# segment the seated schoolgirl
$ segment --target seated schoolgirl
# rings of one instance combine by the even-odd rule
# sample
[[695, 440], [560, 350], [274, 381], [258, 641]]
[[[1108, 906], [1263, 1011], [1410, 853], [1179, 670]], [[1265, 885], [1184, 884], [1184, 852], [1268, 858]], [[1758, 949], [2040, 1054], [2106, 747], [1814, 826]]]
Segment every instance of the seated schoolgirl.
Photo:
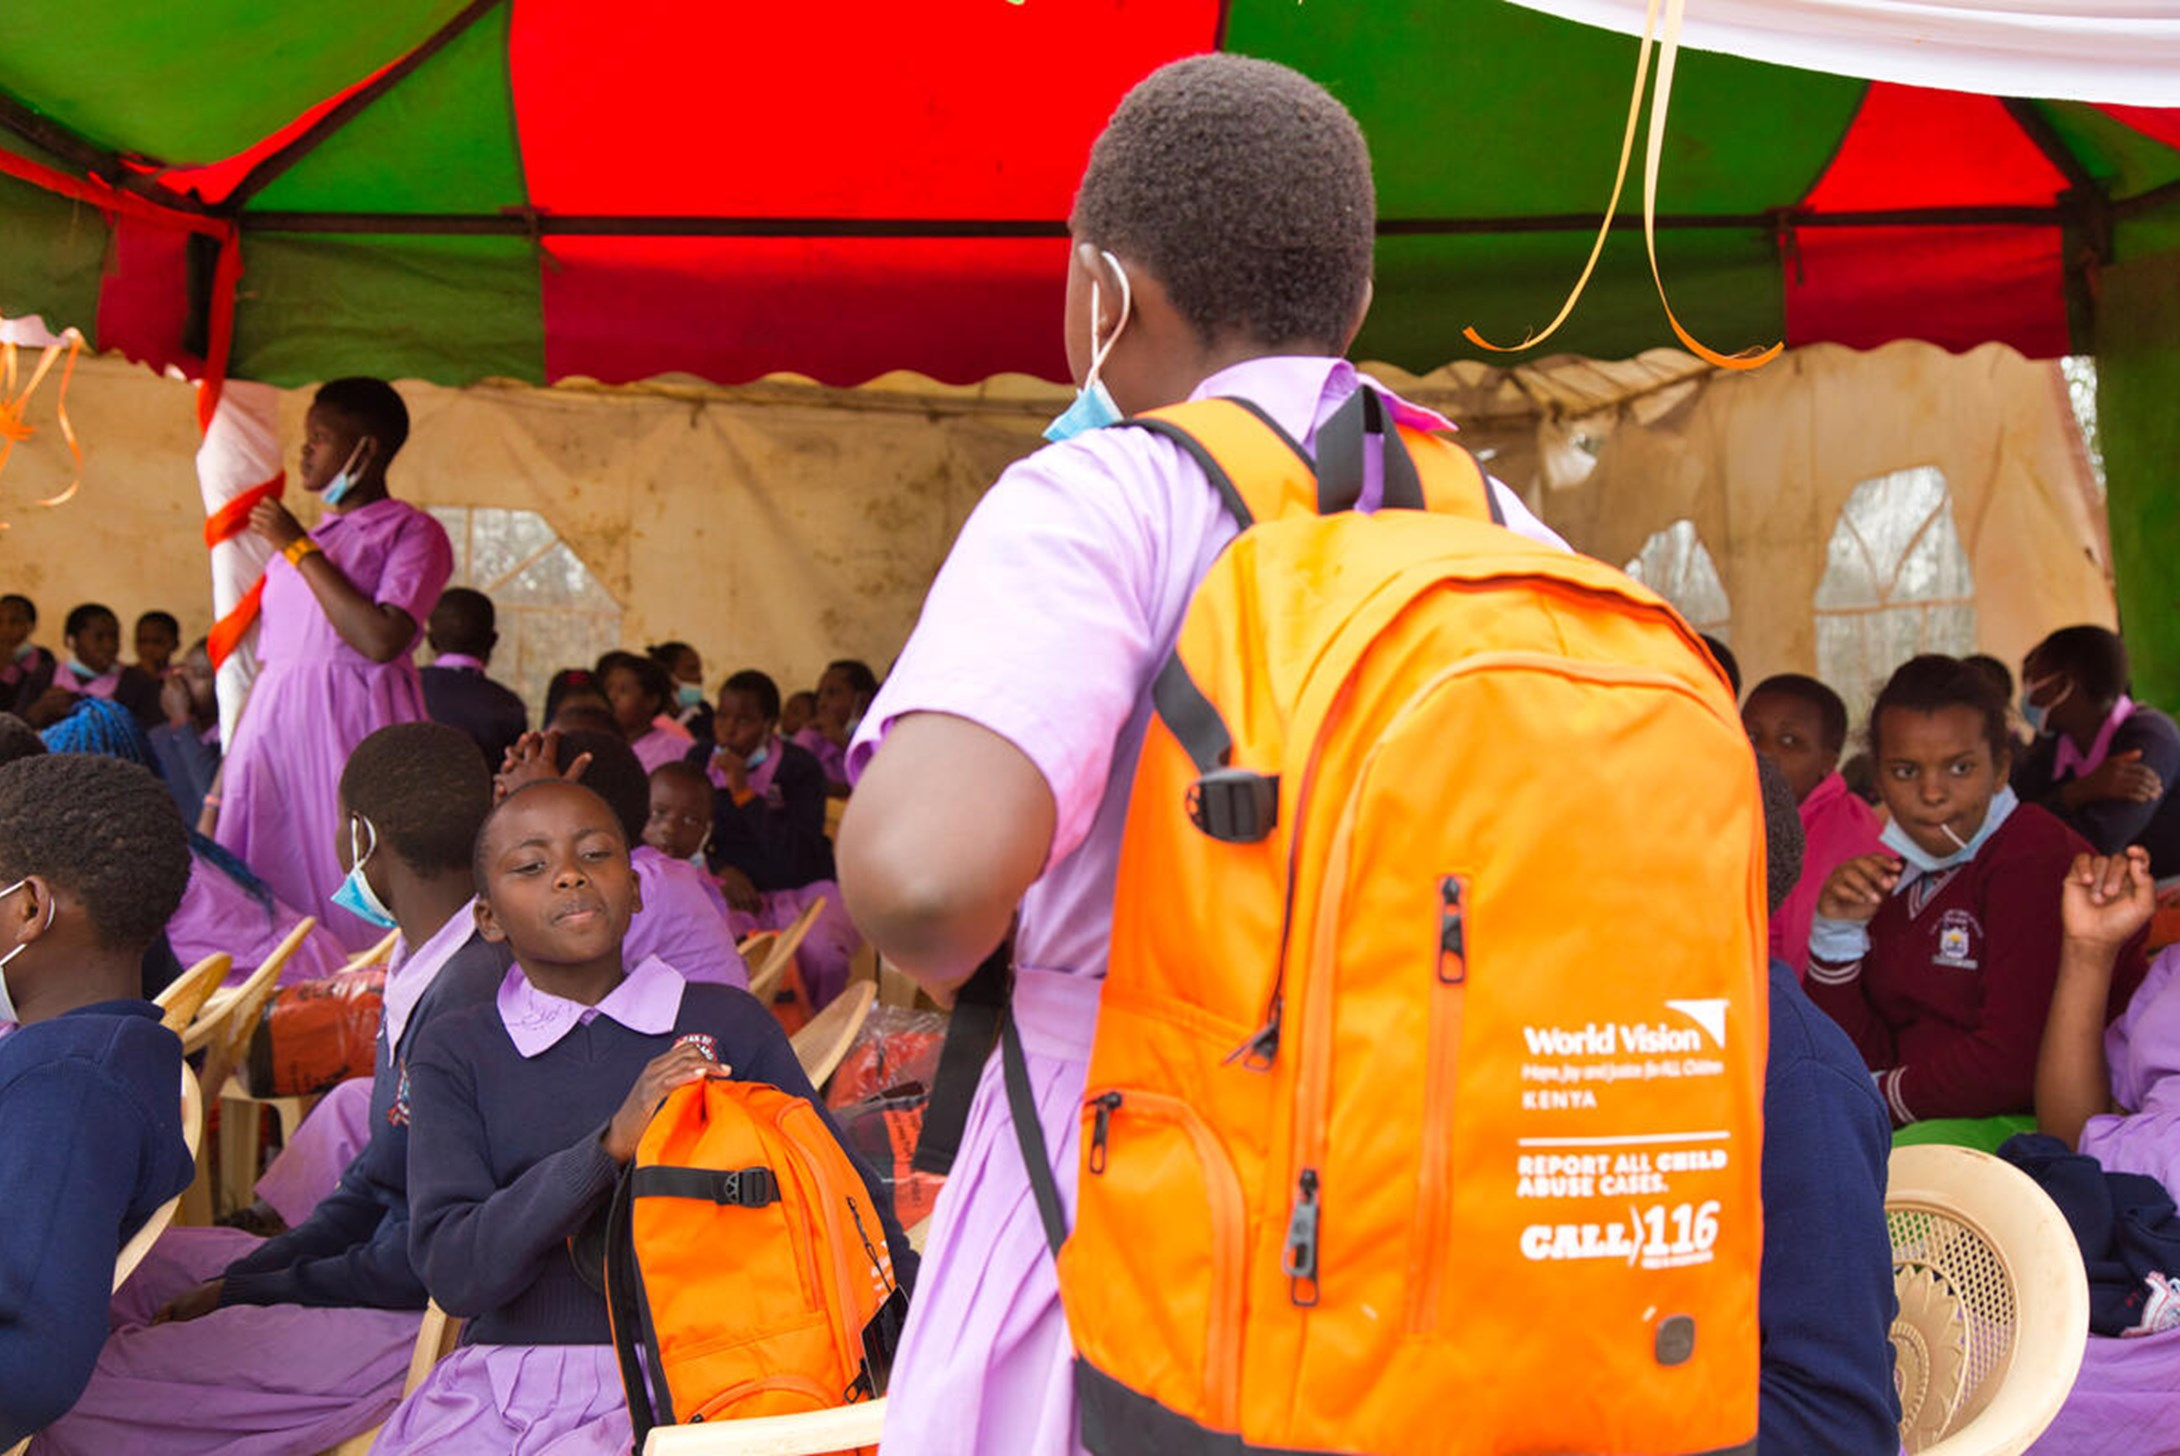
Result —
[[612, 708], [595, 674], [587, 668], [560, 669], [549, 681], [541, 724], [543, 729], [575, 726], [561, 721], [566, 714], [594, 712], [610, 723], [613, 717]]
[[601, 656], [597, 670], [598, 681], [610, 704], [616, 722], [646, 773], [663, 763], [684, 758], [692, 742], [691, 734], [670, 715], [676, 701], [672, 680], [655, 661], [623, 650]]
[[2180, 793], [2180, 729], [2163, 711], [2135, 701], [2129, 694], [2130, 665], [2120, 636], [2102, 627], [2083, 625], [2056, 631], [2030, 652], [2023, 666], [2023, 708], [2037, 737], [2014, 771], [2014, 788], [2027, 801], [2044, 806], [2081, 834], [2099, 854], [2114, 855], [2134, 844], [2148, 849], [2152, 872], [2160, 878], [2180, 875]]
[[676, 721], [695, 738], [708, 737], [711, 733], [713, 712], [704, 688], [704, 671], [702, 657], [692, 645], [679, 639], [648, 646], [645, 655], [665, 669], [673, 685], [674, 699], [669, 711]]
[[[2087, 842], [2045, 811], [2019, 802], [2007, 784], [2006, 708], [1984, 676], [1951, 657], [1923, 655], [1900, 667], [1871, 711], [1870, 747], [1890, 822], [1883, 834], [1884, 851], [1849, 860], [1835, 869], [1818, 899], [1807, 982], [1810, 996], [1854, 1038], [1898, 1126], [1929, 1118], [1980, 1118], [2031, 1111], [2038, 1050], [2058, 968], [2062, 928], [2057, 886]], [[2140, 950], [2131, 946], [2114, 987], [2115, 1012], [2141, 978]]]
[[[641, 899], [619, 815], [581, 783], [542, 781], [516, 791], [494, 810], [477, 842], [478, 923], [486, 937], [510, 947], [516, 961], [493, 1003], [440, 1019], [424, 1031], [411, 1064], [411, 1250], [433, 1299], [466, 1321], [462, 1348], [440, 1363], [386, 1424], [374, 1449], [381, 1456], [548, 1451], [563, 1456], [628, 1452], [632, 1438], [603, 1297], [588, 1284], [568, 1253], [568, 1241], [605, 1202], [657, 1104], [675, 1087], [712, 1076], [759, 1080], [818, 1102], [776, 1020], [744, 991], [690, 982], [657, 958], [627, 964], [622, 942]], [[914, 1257], [883, 1199], [885, 1232], [904, 1285], [913, 1280]]]
[[643, 845], [673, 860], [684, 862], [702, 871], [717, 913], [725, 920], [737, 914], [724, 893], [722, 881], [710, 868], [706, 857], [712, 838], [716, 791], [702, 770], [687, 762], [664, 764], [649, 775], [650, 815], [643, 834]]
[[846, 758], [847, 747], [878, 689], [877, 679], [869, 666], [859, 660], [845, 659], [831, 663], [822, 675], [814, 697], [812, 712], [808, 723], [793, 735], [792, 741], [813, 755], [824, 769], [830, 796], [844, 798], [849, 794]]
[[117, 701], [147, 730], [164, 720], [159, 708], [159, 683], [140, 669], [120, 663], [120, 625], [115, 613], [99, 603], [85, 603], [71, 610], [65, 622], [64, 641], [69, 657], [54, 671], [49, 689], [23, 715], [41, 729], [67, 713], [72, 699], [83, 696]]
[[133, 638], [137, 659], [135, 665], [154, 681], [163, 681], [172, 666], [175, 656], [181, 649], [180, 622], [174, 615], [162, 610], [152, 610], [141, 614], [134, 625]]
[[1835, 868], [1846, 860], [1879, 851], [1882, 826], [1872, 808], [1850, 792], [1838, 769], [1847, 734], [1847, 709], [1839, 696], [1823, 683], [1803, 675], [1787, 674], [1765, 679], [1751, 692], [1742, 710], [1742, 720], [1757, 751], [1779, 765], [1797, 800], [1804, 842], [1801, 876], [1787, 899], [1773, 911], [1770, 922], [1770, 955], [1790, 966], [1798, 978], [1806, 972], [1810, 926], [1819, 893]]
[[815, 712], [815, 694], [809, 690], [799, 690], [788, 695], [783, 703], [778, 732], [784, 737], [793, 741], [811, 721]]
[[[283, 904], [246, 864], [194, 828], [189, 832], [194, 865], [182, 903], [165, 930], [176, 957], [184, 967], [214, 953], [230, 953], [234, 963], [226, 984], [241, 984], [303, 919], [303, 913]], [[52, 753], [104, 753], [151, 769], [155, 761], [148, 739], [131, 717], [114, 702], [87, 697], [77, 700], [70, 714], [43, 732], [43, 739]], [[284, 985], [332, 974], [346, 962], [343, 945], [322, 925], [313, 929], [282, 969], [279, 980]]]
[[0, 767], [0, 1033], [0, 1190], [0, 1450], [64, 1415], [83, 1389], [108, 1330], [108, 1304], [118, 1251], [157, 1209], [188, 1186], [195, 1170], [180, 1125], [182, 1047], [153, 1005], [138, 999], [140, 959], [181, 897], [191, 862], [180, 816], [158, 780], [139, 768], [101, 757], [35, 754]]
[[160, 704], [164, 721], [148, 734], [154, 765], [181, 809], [185, 823], [198, 828], [219, 771], [222, 755], [215, 671], [210, 661], [207, 640], [199, 638], [169, 670], [160, 688]]
[[[2119, 1020], [2107, 1027], [2105, 1014], [2117, 970], [2158, 907], [2147, 852], [2138, 847], [2119, 855], [2079, 857], [2070, 869], [2061, 900], [2065, 933], [2056, 988], [2038, 1065], [2036, 1095], [2037, 1130], [2090, 1157], [2107, 1173], [2140, 1175], [2157, 1180], [2169, 1196], [2180, 1197], [2180, 947], [2160, 954]], [[2180, 1428], [2180, 1281], [2169, 1276], [2142, 1292], [2139, 1326], [2149, 1332], [2122, 1338], [2092, 1334], [2068, 1400], [2033, 1448], [2042, 1456], [2149, 1456], [2171, 1449], [2171, 1432]]]
[[41, 1453], [143, 1452], [254, 1455], [321, 1451], [380, 1423], [398, 1400], [426, 1294], [409, 1261], [405, 1071], [419, 1034], [438, 1017], [491, 1001], [509, 964], [506, 952], [478, 935], [473, 910], [472, 846], [490, 805], [490, 782], [471, 738], [442, 724], [412, 723], [381, 728], [358, 745], [340, 776], [340, 822], [351, 830], [337, 847], [348, 874], [342, 897], [402, 933], [389, 971], [370, 1093], [367, 1141], [328, 1194], [296, 1228], [263, 1242], [229, 1229], [182, 1229], [169, 1234], [117, 1298], [117, 1327], [77, 1410], [41, 1437]]
[[12, 593], [0, 597], [0, 708], [22, 717], [45, 695], [58, 665], [52, 653], [30, 641], [39, 619], [35, 603], [26, 596]]
[[527, 737], [515, 753], [520, 762], [496, 781], [502, 795], [540, 779], [564, 777], [578, 780], [604, 798], [618, 815], [642, 891], [641, 906], [630, 929], [627, 952], [634, 961], [656, 957], [693, 980], [746, 988], [749, 973], [736, 947], [735, 930], [720, 916], [718, 892], [705, 871], [643, 843], [651, 813], [649, 779], [626, 742], [617, 733], [577, 730]]
[[847, 986], [851, 960], [861, 943], [835, 883], [832, 848], [824, 830], [828, 777], [814, 756], [777, 734], [780, 698], [776, 683], [762, 671], [746, 670], [729, 677], [721, 692], [715, 722], [717, 744], [693, 748], [688, 763], [704, 769], [715, 792], [708, 856], [738, 919], [736, 932], [785, 928], [821, 896], [826, 902], [797, 956], [813, 1008], [821, 1008]]

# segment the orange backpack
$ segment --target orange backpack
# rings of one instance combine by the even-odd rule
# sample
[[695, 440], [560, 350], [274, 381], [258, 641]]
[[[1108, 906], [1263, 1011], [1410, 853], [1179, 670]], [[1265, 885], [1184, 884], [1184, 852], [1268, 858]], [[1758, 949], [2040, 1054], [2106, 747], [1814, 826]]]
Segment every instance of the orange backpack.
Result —
[[[1448, 441], [1390, 425], [1382, 399], [1366, 388], [1319, 430], [1321, 469], [1249, 405], [1203, 400], [1130, 421], [1176, 440], [1199, 461], [1243, 528], [1202, 580], [1153, 695], [1156, 713], [1135, 771], [1083, 1120], [1077, 1221], [1069, 1234], [1012, 1028], [1001, 1042], [1006, 1081], [1074, 1339], [1081, 1436], [1091, 1452], [1676, 1453], [1753, 1449], [1757, 1423], [1761, 1109], [1766, 1023], [1763, 829], [1755, 766], [1728, 690], [1694, 634], [1663, 600], [1618, 572], [1505, 531], [1477, 464]], [[1356, 512], [1369, 440], [1381, 449], [1384, 510]]]
[[800, 1413], [875, 1398], [883, 1392], [907, 1303], [893, 1276], [884, 1228], [860, 1175], [811, 1102], [760, 1083], [716, 1080], [679, 1087], [661, 1104], [615, 1194], [605, 1233], [604, 1286], [638, 1451], [653, 1425]]

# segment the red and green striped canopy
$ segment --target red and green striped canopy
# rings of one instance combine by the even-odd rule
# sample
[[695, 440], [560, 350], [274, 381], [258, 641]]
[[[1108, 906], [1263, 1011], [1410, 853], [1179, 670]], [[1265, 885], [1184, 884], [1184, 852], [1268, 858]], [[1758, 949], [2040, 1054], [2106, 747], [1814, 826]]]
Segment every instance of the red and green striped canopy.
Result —
[[[1549, 319], [1580, 266], [1610, 186], [1637, 43], [1491, 0], [819, 0], [788, 6], [693, 0], [375, 0], [370, 4], [128, 1], [0, 8], [0, 311], [82, 328], [98, 346], [192, 369], [222, 347], [231, 296], [231, 374], [287, 384], [355, 372], [458, 383], [489, 376], [626, 380], [680, 370], [728, 384], [783, 370], [848, 384], [897, 368], [962, 382], [1010, 369], [1059, 378], [1064, 217], [1089, 144], [1125, 88], [1164, 60], [1220, 47], [1289, 63], [1324, 81], [1361, 118], [1376, 156], [1382, 215], [1377, 304], [1356, 353], [1423, 370], [1470, 353], [1462, 326], [1508, 340]], [[1924, 338], [1957, 349], [1996, 339], [2041, 356], [2087, 345], [2099, 267], [2137, 251], [2168, 251], [2180, 180], [2180, 113], [1931, 92], [1685, 52], [1660, 176], [1661, 264], [1680, 317], [1712, 346]], [[1619, 357], [1671, 341], [1630, 216], [1555, 350]]]

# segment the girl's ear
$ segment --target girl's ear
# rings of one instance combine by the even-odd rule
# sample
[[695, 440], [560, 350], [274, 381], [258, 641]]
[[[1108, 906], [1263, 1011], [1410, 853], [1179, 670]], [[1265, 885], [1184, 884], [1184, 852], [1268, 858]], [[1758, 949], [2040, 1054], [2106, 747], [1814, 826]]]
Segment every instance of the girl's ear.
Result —
[[494, 944], [506, 943], [507, 937], [487, 901], [480, 895], [474, 903], [474, 914], [478, 932], [486, 942]]
[[1098, 316], [1096, 320], [1096, 339], [1110, 339], [1124, 323], [1131, 292], [1106, 252], [1087, 242], [1076, 244], [1076, 260], [1098, 287]]

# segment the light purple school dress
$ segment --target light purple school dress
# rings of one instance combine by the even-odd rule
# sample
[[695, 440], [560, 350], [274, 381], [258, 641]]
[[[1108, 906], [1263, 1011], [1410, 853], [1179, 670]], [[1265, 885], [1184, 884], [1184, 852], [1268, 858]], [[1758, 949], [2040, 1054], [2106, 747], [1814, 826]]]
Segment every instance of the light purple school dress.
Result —
[[[261, 1241], [233, 1230], [178, 1228], [165, 1234], [114, 1300], [114, 1332], [101, 1352], [93, 1378], [74, 1410], [42, 1436], [40, 1449], [58, 1456], [94, 1456], [139, 1451], [191, 1456], [311, 1456], [381, 1423], [398, 1403], [421, 1318], [419, 1311], [267, 1305], [231, 1305], [184, 1324], [150, 1324], [163, 1304], [204, 1280], [218, 1276]], [[388, 973], [386, 1046], [397, 1047], [408, 1016], [448, 961], [474, 934], [474, 918], [466, 906], [412, 954], [398, 941]], [[304, 1221], [317, 1199], [281, 1212], [292, 1225]], [[342, 1084], [361, 1088], [360, 1111], [368, 1112], [370, 1079]], [[347, 1161], [343, 1160], [319, 1192], [329, 1192]]]
[[[407, 652], [386, 664], [375, 663], [340, 638], [297, 568], [278, 555], [267, 563], [258, 653], [262, 666], [226, 758], [217, 841], [243, 859], [282, 901], [319, 916], [342, 945], [360, 951], [383, 933], [329, 902], [344, 876], [337, 859], [338, 781], [349, 755], [362, 739], [383, 726], [427, 718], [416, 667]], [[343, 513], [329, 513], [310, 534], [355, 587], [411, 616], [420, 632], [453, 570], [452, 551], [445, 531], [431, 515], [392, 498]]]
[[[169, 942], [180, 964], [187, 968], [210, 954], [222, 952], [232, 955], [234, 964], [224, 984], [238, 985], [261, 964], [304, 916], [276, 898], [270, 909], [222, 869], [200, 857], [195, 857], [181, 904], [166, 926]], [[277, 983], [282, 986], [333, 974], [347, 961], [347, 952], [322, 923], [306, 936], [281, 971]]]
[[255, 1196], [273, 1208], [290, 1228], [299, 1225], [335, 1186], [341, 1174], [369, 1140], [369, 1110], [373, 1083], [369, 1076], [343, 1080], [317, 1101], [254, 1187]]
[[[731, 909], [721, 897], [719, 903], [738, 942], [759, 931], [788, 929], [813, 903], [824, 902], [797, 952], [796, 963], [814, 1011], [822, 1009], [846, 989], [854, 956], [862, 945], [862, 937], [847, 912], [837, 882], [827, 879], [789, 888], [758, 892], [761, 904], [755, 912]], [[775, 780], [783, 758], [777, 736], [768, 740], [764, 761], [747, 776], [746, 787], [755, 795], [769, 798], [776, 807], [782, 801]], [[705, 770], [717, 793], [731, 793], [726, 774], [713, 761]]]
[[[401, 1456], [410, 1452], [456, 1456], [628, 1456], [633, 1434], [615, 1351], [608, 1345], [525, 1346], [463, 1345], [441, 1362], [385, 1423], [372, 1456]], [[497, 997], [500, 1018], [519, 1054], [530, 1059], [549, 1049], [580, 1023], [601, 1015], [648, 1036], [671, 1031], [679, 1014], [685, 978], [657, 959], [644, 959], [594, 1007], [538, 991], [517, 968], [510, 971]]]
[[[2098, 1160], [2108, 1171], [2135, 1173], [2157, 1178], [2169, 1192], [2180, 1198], [2180, 947], [2161, 953], [2122, 1015], [2106, 1032], [2105, 1046], [2114, 1099], [2131, 1113], [2090, 1117], [2079, 1139], [2079, 1151]], [[2141, 1338], [2090, 1336], [2076, 1383], [2058, 1417], [2031, 1449], [2040, 1456], [2143, 1456], [2180, 1450], [2180, 1329]]]
[[[1014, 1005], [1039, 1113], [1065, 1198], [1073, 1206], [1079, 1110], [1105, 965], [1118, 854], [1132, 768], [1150, 717], [1149, 683], [1177, 634], [1190, 593], [1235, 529], [1199, 469], [1172, 443], [1147, 431], [1114, 427], [1047, 448], [1008, 469], [972, 514], [926, 600], [919, 625], [849, 750], [850, 771], [860, 773], [891, 724], [914, 712], [962, 716], [1004, 737], [1037, 764], [1057, 812], [1050, 860], [1021, 906]], [[1077, 1450], [1068, 1340], [1049, 1252], [1032, 1201], [994, 1057], [984, 1071], [952, 1175], [941, 1193], [891, 1390], [884, 1450], [890, 1456], [1049, 1456]], [[1345, 360], [1287, 357], [1246, 361], [1205, 380], [1194, 395], [1250, 398], [1304, 446], [1362, 378]], [[1508, 490], [1497, 491], [1509, 525], [1531, 538], [1563, 546]], [[1397, 419], [1424, 428], [1445, 428], [1440, 416], [1396, 401]], [[1381, 485], [1366, 479], [1365, 506], [1374, 506]]]
[[722, 984], [747, 989], [748, 969], [737, 949], [733, 929], [717, 912], [717, 887], [707, 885], [708, 875], [685, 861], [675, 859], [650, 846], [638, 844], [631, 852], [631, 861], [637, 876], [642, 905], [631, 921], [623, 946], [624, 958], [633, 964], [654, 956], [680, 971], [688, 981]]
[[645, 733], [630, 742], [630, 747], [647, 775], [664, 764], [682, 761], [694, 744], [694, 736], [673, 717], [663, 714], [655, 718]]

